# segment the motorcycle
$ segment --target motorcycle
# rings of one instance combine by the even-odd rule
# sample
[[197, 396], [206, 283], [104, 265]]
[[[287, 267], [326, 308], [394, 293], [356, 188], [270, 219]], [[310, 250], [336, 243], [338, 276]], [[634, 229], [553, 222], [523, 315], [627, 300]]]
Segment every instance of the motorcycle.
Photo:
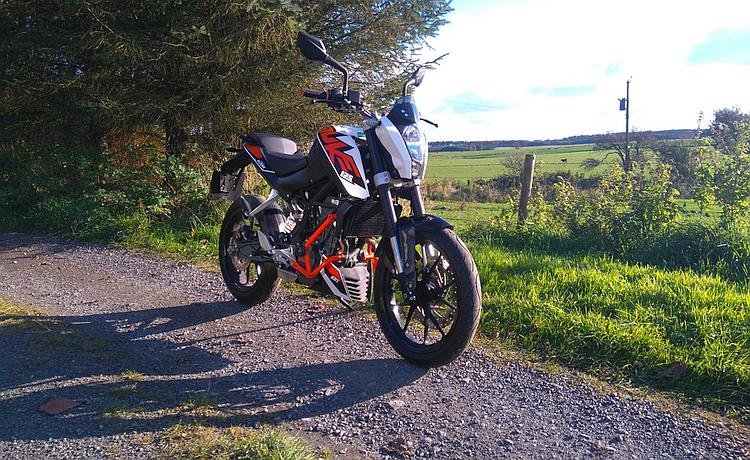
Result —
[[[475, 263], [465, 244], [453, 231], [453, 226], [442, 217], [426, 214], [420, 188], [428, 161], [428, 144], [419, 124], [421, 118], [414, 99], [407, 90], [422, 84], [426, 68], [420, 66], [403, 85], [402, 93], [386, 116], [371, 110], [361, 101], [360, 93], [349, 89], [349, 73], [346, 67], [328, 54], [321, 38], [299, 31], [296, 44], [306, 58], [332, 67], [344, 74], [342, 87], [323, 91], [303, 90], [301, 95], [335, 110], [361, 114], [364, 127], [330, 125], [319, 130], [308, 154], [303, 153], [292, 140], [277, 136], [255, 133], [241, 136], [241, 148], [229, 149], [237, 154], [212, 175], [209, 198], [233, 201], [224, 218], [220, 231], [219, 258], [222, 276], [230, 293], [239, 301], [249, 306], [265, 302], [285, 279], [334, 296], [349, 307], [372, 300], [382, 332], [396, 352], [409, 361], [424, 367], [436, 367], [449, 363], [464, 352], [475, 334], [481, 311], [481, 287]], [[241, 195], [245, 167], [252, 164], [270, 187], [269, 196]], [[407, 213], [397, 200], [407, 200], [411, 212]]]

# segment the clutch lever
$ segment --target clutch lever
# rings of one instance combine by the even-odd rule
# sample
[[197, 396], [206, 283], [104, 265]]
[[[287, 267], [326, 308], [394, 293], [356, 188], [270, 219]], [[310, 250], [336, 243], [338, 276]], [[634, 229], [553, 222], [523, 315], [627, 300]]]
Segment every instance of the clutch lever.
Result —
[[438, 124], [429, 120], [424, 118], [420, 118], [420, 120], [425, 122], [435, 127], [436, 128], [438, 128]]

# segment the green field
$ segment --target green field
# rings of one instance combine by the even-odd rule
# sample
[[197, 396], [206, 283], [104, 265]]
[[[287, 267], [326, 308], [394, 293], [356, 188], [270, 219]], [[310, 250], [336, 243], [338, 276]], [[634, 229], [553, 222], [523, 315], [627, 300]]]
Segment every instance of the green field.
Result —
[[593, 150], [594, 144], [582, 144], [584, 145], [551, 146], [520, 148], [500, 148], [489, 150], [462, 152], [439, 152], [431, 154], [429, 159], [426, 179], [454, 179], [459, 180], [492, 178], [502, 174], [510, 173], [504, 162], [507, 157], [517, 154], [531, 153], [536, 155], [536, 173], [550, 173], [566, 171], [588, 175], [604, 173], [611, 165], [617, 164], [618, 159], [616, 155], [610, 155], [606, 162], [594, 169], [585, 169], [582, 164], [584, 160], [591, 158], [599, 160], [605, 157], [605, 152]]
[[457, 230], [462, 231], [477, 223], [488, 220], [499, 215], [501, 210], [507, 208], [507, 204], [486, 202], [485, 203], [473, 202], [441, 201], [435, 200], [425, 200], [426, 212], [443, 217], [453, 224]]

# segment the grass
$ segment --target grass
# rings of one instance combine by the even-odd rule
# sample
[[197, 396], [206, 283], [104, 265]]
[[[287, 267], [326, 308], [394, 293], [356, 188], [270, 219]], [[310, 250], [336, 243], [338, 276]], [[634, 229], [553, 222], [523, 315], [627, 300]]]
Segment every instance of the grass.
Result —
[[474, 202], [442, 201], [436, 200], [425, 200], [425, 210], [429, 213], [438, 215], [446, 219], [453, 224], [458, 231], [463, 231], [474, 224], [489, 220], [490, 218], [498, 216], [501, 210], [507, 208], [507, 204], [486, 202], [482, 203]]
[[731, 284], [716, 277], [699, 275], [686, 271], [665, 270], [617, 262], [605, 257], [564, 257], [528, 252], [509, 251], [496, 247], [473, 245], [472, 251], [480, 271], [484, 296], [484, 311], [481, 330], [486, 335], [542, 353], [546, 357], [572, 364], [606, 377], [621, 377], [662, 390], [675, 391], [718, 408], [746, 416], [750, 415], [750, 288]]
[[559, 172], [564, 171], [577, 172], [587, 175], [601, 174], [618, 161], [617, 155], [611, 155], [600, 165], [595, 168], [589, 169], [583, 168], [583, 161], [590, 158], [601, 160], [605, 157], [606, 152], [594, 150], [593, 144], [582, 145], [531, 147], [517, 149], [513, 148], [500, 148], [496, 149], [466, 152], [437, 152], [430, 155], [427, 172], [426, 180], [447, 179], [459, 180], [480, 179], [490, 179], [499, 175], [511, 173], [504, 163], [506, 158], [513, 155], [531, 153], [536, 154], [536, 165], [535, 170], [537, 174]]
[[145, 376], [141, 373], [133, 370], [126, 370], [121, 373], [121, 377], [125, 380], [130, 381], [139, 381], [143, 380]]
[[4, 328], [13, 329], [21, 331], [43, 331], [50, 328], [45, 324], [56, 324], [44, 317], [44, 312], [37, 308], [21, 306], [10, 303], [0, 297], [0, 328]]
[[319, 457], [299, 439], [277, 430], [265, 428], [254, 430], [242, 427], [233, 427], [222, 429], [193, 424], [179, 424], [166, 431], [160, 436], [159, 443], [162, 449], [162, 457], [172, 459], [197, 460], [250, 459], [267, 460], [313, 460]]

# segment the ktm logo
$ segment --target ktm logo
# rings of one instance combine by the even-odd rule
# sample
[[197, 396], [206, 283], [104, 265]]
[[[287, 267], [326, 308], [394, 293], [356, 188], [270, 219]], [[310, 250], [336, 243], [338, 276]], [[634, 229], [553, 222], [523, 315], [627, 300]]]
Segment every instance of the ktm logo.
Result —
[[319, 130], [319, 133], [322, 144], [332, 163], [339, 172], [345, 172], [357, 178], [362, 178], [353, 157], [344, 152], [352, 148], [336, 137], [336, 130], [331, 126]]

